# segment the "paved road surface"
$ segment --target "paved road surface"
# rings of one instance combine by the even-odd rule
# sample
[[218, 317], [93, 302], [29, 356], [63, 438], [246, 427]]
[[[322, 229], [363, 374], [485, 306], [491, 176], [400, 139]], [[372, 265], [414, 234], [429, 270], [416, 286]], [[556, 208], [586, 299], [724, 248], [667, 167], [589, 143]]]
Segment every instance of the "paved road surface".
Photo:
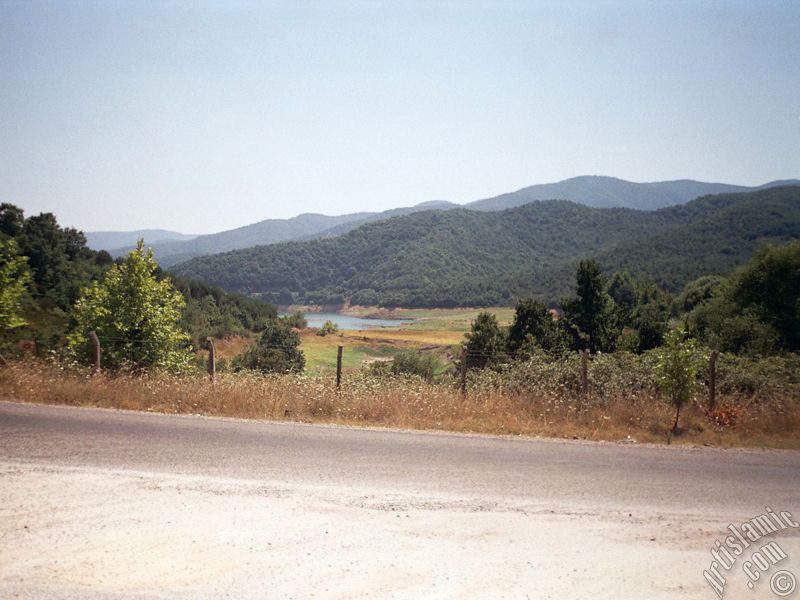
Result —
[[[562, 442], [232, 420], [0, 403], [0, 597], [128, 598], [205, 597], [261, 598], [716, 598], [702, 574], [712, 560], [709, 550], [730, 522], [741, 523], [771, 507], [800, 516], [800, 453]], [[738, 564], [729, 572], [725, 598], [772, 598], [766, 576], [750, 590]], [[800, 573], [800, 530], [787, 530], [775, 537], [790, 556], [779, 566]]]

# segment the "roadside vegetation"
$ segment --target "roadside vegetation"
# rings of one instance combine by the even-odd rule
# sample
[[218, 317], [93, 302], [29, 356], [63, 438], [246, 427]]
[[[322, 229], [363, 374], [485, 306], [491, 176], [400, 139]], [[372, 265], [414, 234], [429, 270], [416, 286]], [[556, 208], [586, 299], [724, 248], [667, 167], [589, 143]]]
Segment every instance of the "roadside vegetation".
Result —
[[[460, 393], [456, 378], [442, 378], [429, 382], [419, 376], [392, 373], [375, 374], [365, 370], [346, 372], [338, 391], [333, 378], [300, 373], [259, 375], [251, 371], [219, 374], [215, 385], [203, 374], [104, 372], [98, 375], [85, 367], [55, 362], [32, 360], [17, 362], [0, 371], [0, 389], [4, 398], [16, 401], [245, 418], [531, 436], [623, 442], [666, 442], [672, 435], [675, 408], [656, 392], [653, 376], [653, 356], [618, 353], [595, 357], [590, 367], [590, 387], [587, 395], [580, 394], [580, 359], [574, 354], [555, 361], [540, 355], [502, 371], [469, 371], [465, 396]], [[800, 377], [800, 362], [794, 357], [755, 360], [722, 356], [720, 361], [718, 410], [709, 413], [703, 395], [697, 395], [681, 410], [681, 433], [673, 442], [698, 445], [800, 448]]]

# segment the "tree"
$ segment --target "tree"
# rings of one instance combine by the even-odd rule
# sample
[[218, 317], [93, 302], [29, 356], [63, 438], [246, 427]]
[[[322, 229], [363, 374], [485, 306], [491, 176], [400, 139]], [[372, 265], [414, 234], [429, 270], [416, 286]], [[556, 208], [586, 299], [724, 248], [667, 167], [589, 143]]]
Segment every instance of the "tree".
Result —
[[697, 385], [697, 375], [703, 364], [703, 357], [698, 353], [694, 340], [687, 337], [686, 331], [674, 330], [665, 335], [665, 343], [657, 352], [657, 361], [655, 370], [656, 378], [656, 384], [659, 390], [666, 395], [668, 400], [676, 409], [675, 420], [672, 429], [673, 434], [677, 434], [680, 412], [682, 407], [693, 395]]
[[576, 298], [562, 300], [564, 319], [573, 336], [575, 349], [588, 348], [593, 353], [599, 351], [608, 352], [614, 350], [619, 330], [616, 315], [616, 308], [613, 300], [606, 291], [605, 283], [597, 262], [590, 259], [580, 262], [576, 275]]
[[548, 352], [558, 354], [566, 348], [567, 342], [562, 330], [544, 303], [531, 299], [520, 301], [516, 306], [514, 320], [508, 331], [507, 346], [509, 352], [513, 354], [529, 349], [538, 347]]
[[714, 296], [721, 288], [725, 280], [724, 277], [716, 275], [708, 275], [699, 278], [687, 284], [675, 302], [677, 311], [690, 312], [696, 307], [712, 300]]
[[627, 271], [614, 273], [608, 285], [608, 292], [618, 307], [619, 311], [624, 323], [628, 324], [632, 312], [639, 303], [639, 298], [637, 282]]
[[294, 371], [303, 371], [305, 364], [305, 358], [303, 352], [299, 349], [300, 341], [299, 335], [285, 322], [277, 318], [268, 320], [265, 328], [258, 341], [246, 351], [236, 356], [233, 363], [235, 370], [251, 369], [264, 373], [284, 373]]
[[0, 234], [11, 237], [15, 237], [21, 233], [24, 225], [24, 210], [12, 204], [6, 203], [0, 204]]
[[631, 317], [631, 324], [636, 330], [638, 340], [636, 350], [640, 353], [650, 349], [656, 348], [662, 344], [668, 328], [667, 325], [668, 315], [667, 308], [656, 303], [647, 303], [636, 307], [632, 312]]
[[[23, 229], [19, 236], [20, 250], [29, 260], [35, 282], [42, 292], [57, 290], [65, 277], [67, 258], [66, 242], [64, 232], [59, 226], [55, 216], [51, 213], [43, 213], [25, 219]], [[62, 299], [56, 295], [58, 301]]]
[[15, 240], [11, 239], [5, 240], [0, 239], [0, 335], [11, 329], [23, 326], [26, 322], [22, 315], [21, 299], [26, 292], [32, 276], [27, 266], [27, 258], [17, 254], [17, 246]]
[[465, 334], [467, 353], [467, 368], [483, 368], [503, 358], [506, 344], [506, 335], [500, 327], [494, 314], [487, 312], [480, 312], [471, 325], [471, 331]]
[[791, 351], [800, 350], [800, 240], [781, 246], [766, 246], [757, 252], [753, 260], [733, 276], [732, 298], [742, 310], [750, 310], [761, 322], [773, 327], [780, 337], [781, 346]]
[[191, 350], [188, 344], [188, 335], [180, 328], [179, 323], [185, 303], [182, 295], [174, 289], [169, 279], [158, 280], [155, 275], [157, 269], [152, 250], [143, 250], [143, 241], [139, 240], [137, 247], [119, 264], [113, 264], [101, 282], [95, 282], [83, 291], [74, 308], [75, 329], [68, 338], [69, 346], [80, 356], [86, 348], [89, 332], [95, 331], [103, 343], [103, 365], [112, 368], [124, 367], [181, 369], [187, 367], [191, 359]]
[[688, 324], [707, 345], [720, 351], [765, 355], [777, 353], [783, 350], [800, 351], [800, 240], [780, 246], [767, 246], [758, 251], [750, 262], [716, 286], [709, 300], [696, 305], [686, 319]]

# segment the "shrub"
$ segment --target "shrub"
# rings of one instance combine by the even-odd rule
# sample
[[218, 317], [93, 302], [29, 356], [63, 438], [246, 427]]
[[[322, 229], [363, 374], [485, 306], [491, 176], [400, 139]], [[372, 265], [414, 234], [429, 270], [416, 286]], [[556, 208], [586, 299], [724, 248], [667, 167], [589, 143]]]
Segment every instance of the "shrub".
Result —
[[441, 366], [438, 360], [433, 354], [420, 352], [412, 350], [407, 350], [396, 354], [391, 364], [390, 368], [392, 373], [397, 374], [405, 374], [416, 375], [427, 381], [432, 381], [437, 371]]
[[656, 354], [658, 360], [655, 366], [656, 384], [659, 390], [666, 395], [667, 399], [676, 409], [675, 421], [672, 428], [673, 434], [677, 433], [680, 411], [684, 404], [693, 397], [697, 384], [697, 376], [705, 361], [698, 351], [694, 340], [687, 337], [684, 331], [674, 330], [667, 334], [664, 345], [658, 349]]
[[240, 371], [244, 369], [255, 370], [264, 373], [284, 373], [294, 371], [303, 371], [305, 364], [305, 357], [299, 348], [300, 340], [298, 334], [282, 320], [275, 319], [268, 322], [266, 327], [257, 343], [244, 352], [235, 357], [233, 362], [234, 370]]
[[324, 323], [322, 327], [321, 326], [315, 335], [321, 336], [325, 336], [329, 334], [334, 334], [338, 333], [339, 329], [338, 325], [329, 320]]
[[280, 319], [290, 327], [302, 330], [307, 327], [307, 321], [304, 316], [305, 315], [299, 311], [286, 315]]

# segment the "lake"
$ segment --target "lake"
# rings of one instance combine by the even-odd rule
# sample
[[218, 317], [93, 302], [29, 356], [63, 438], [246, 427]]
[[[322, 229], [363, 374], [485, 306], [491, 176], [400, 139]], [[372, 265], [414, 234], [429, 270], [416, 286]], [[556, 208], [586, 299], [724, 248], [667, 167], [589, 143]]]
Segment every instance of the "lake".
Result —
[[[334, 322], [341, 330], [357, 330], [384, 327], [398, 327], [406, 323], [412, 323], [413, 319], [368, 319], [343, 315], [337, 313], [327, 312], [321, 312], [317, 313], [303, 313], [309, 328], [319, 328], [327, 321]], [[282, 312], [278, 316], [284, 316], [290, 313]]]

